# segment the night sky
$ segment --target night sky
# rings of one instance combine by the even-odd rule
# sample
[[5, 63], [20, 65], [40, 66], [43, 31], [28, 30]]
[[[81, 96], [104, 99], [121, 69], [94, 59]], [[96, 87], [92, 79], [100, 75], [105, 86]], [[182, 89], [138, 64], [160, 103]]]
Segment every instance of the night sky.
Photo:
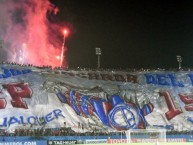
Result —
[[71, 35], [67, 38], [66, 43], [68, 48], [67, 55], [67, 60], [70, 67], [77, 67], [96, 68], [97, 60], [95, 53], [95, 48], [99, 46], [102, 50], [101, 63], [101, 68], [113, 68], [117, 69], [136, 68], [177, 68], [178, 64], [176, 60], [176, 55], [181, 55], [183, 59], [182, 66], [193, 68], [193, 1], [185, 0], [178, 1], [176, 0], [171, 1], [171, 0], [117, 0], [113, 1], [107, 0], [51, 0], [60, 10], [58, 14], [54, 17], [54, 21], [59, 22], [64, 22], [71, 27]]

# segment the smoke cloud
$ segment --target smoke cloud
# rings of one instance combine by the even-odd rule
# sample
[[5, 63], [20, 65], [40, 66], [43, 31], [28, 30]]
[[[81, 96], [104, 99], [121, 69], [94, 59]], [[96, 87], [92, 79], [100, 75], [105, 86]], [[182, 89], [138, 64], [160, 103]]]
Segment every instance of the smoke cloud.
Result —
[[[0, 0], [0, 38], [3, 42], [0, 48], [0, 60], [3, 61], [15, 62], [20, 63], [31, 64], [40, 66], [45, 65], [50, 65], [54, 67], [60, 66], [60, 62], [59, 57], [61, 53], [62, 41], [62, 36], [61, 32], [63, 27], [59, 25], [50, 21], [48, 17], [52, 17], [59, 11], [56, 7], [47, 0]], [[64, 64], [66, 64], [65, 59], [64, 60]]]

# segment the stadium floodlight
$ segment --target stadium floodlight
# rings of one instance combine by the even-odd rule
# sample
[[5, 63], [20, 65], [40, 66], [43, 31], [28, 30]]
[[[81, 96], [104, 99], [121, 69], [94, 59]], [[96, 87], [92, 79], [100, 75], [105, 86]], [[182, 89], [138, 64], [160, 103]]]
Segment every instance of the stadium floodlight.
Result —
[[102, 53], [100, 48], [95, 48], [96, 55], [98, 56], [97, 67], [98, 70], [100, 67], [100, 57]]
[[61, 57], [60, 56], [61, 62], [61, 67], [63, 67], [63, 66], [64, 62], [63, 64], [64, 59], [64, 55], [65, 43], [66, 36], [68, 32], [66, 29], [63, 31], [63, 42], [62, 46]]
[[179, 65], [179, 71], [181, 69], [182, 57], [180, 55], [176, 55], [177, 61]]

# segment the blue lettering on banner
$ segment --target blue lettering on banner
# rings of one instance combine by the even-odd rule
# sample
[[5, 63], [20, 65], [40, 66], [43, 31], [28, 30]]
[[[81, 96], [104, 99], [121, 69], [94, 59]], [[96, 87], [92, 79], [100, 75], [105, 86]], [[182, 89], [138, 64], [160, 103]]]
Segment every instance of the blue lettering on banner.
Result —
[[[68, 94], [66, 91], [63, 95], [59, 92], [58, 91], [57, 95], [61, 102], [65, 102], [73, 108], [77, 115], [85, 115], [89, 118], [89, 115], [96, 115], [101, 121], [106, 126], [115, 128], [119, 130], [135, 128], [144, 128], [148, 124], [147, 123], [144, 116], [148, 115], [152, 112], [154, 107], [151, 103], [146, 104], [145, 103], [141, 110], [136, 104], [132, 103], [126, 102], [118, 95], [111, 95], [110, 100], [106, 100], [98, 97], [81, 95], [81, 94], [73, 90], [69, 90], [69, 92], [70, 96], [64, 94]], [[116, 118], [117, 114], [122, 115], [123, 120], [121, 121], [120, 122], [120, 118]], [[68, 99], [70, 99], [70, 103], [69, 101], [63, 101]]]
[[149, 84], [157, 84], [157, 82], [154, 76], [155, 75], [149, 74], [145, 74], [146, 79], [146, 83]]
[[170, 86], [170, 83], [168, 81], [168, 76], [165, 74], [158, 74], [156, 75], [158, 82], [159, 85]]
[[30, 73], [33, 71], [29, 69], [23, 70], [10, 69], [3, 67], [2, 67], [3, 73], [4, 74], [0, 74], [0, 78], [8, 78], [14, 76], [25, 74]]
[[55, 118], [59, 118], [59, 116], [64, 117], [62, 114], [62, 110], [58, 109], [54, 110], [53, 111], [53, 112], [55, 116]]
[[3, 117], [3, 124], [0, 124], [0, 128], [1, 127], [7, 126], [7, 121], [8, 123], [7, 118], [6, 116], [4, 119]]
[[[175, 74], [145, 74], [146, 82], [147, 84], [151, 84], [165, 86], [184, 87], [184, 83], [182, 81], [178, 81]], [[190, 77], [191, 81], [193, 81], [193, 75], [189, 75], [191, 74], [187, 75]]]
[[168, 76], [171, 80], [172, 85], [175, 86], [184, 87], [184, 86], [183, 82], [179, 81], [181, 82], [177, 81], [175, 74], [168, 74]]
[[60, 117], [64, 118], [64, 116], [62, 114], [62, 110], [58, 109], [56, 109], [46, 115], [41, 117], [33, 116], [23, 117], [25, 116], [18, 116], [20, 117], [13, 116], [9, 118], [7, 117], [3, 118], [3, 121], [1, 125], [0, 123], [0, 127], [4, 127], [13, 125], [14, 124], [30, 124], [39, 125], [46, 124], [54, 120], [54, 119], [58, 119]]
[[12, 117], [11, 117], [8, 123], [9, 123], [9, 125], [15, 124], [16, 123], [20, 124], [20, 123], [19, 119], [14, 116]]
[[52, 114], [52, 112], [50, 112], [50, 113], [46, 115], [45, 120], [46, 118], [46, 122], [50, 122], [50, 121], [54, 120], [54, 118]]
[[193, 74], [188, 74], [188, 78], [189, 77], [192, 84], [193, 86]]
[[24, 116], [20, 116], [21, 125], [22, 124], [27, 124], [27, 121], [25, 122]]
[[92, 105], [94, 109], [94, 111], [103, 123], [104, 124], [107, 126], [110, 126], [109, 121], [107, 117], [107, 114], [106, 114], [102, 104], [104, 104], [102, 103], [106, 101], [102, 100], [90, 99], [92, 100], [90, 100]]
[[75, 93], [77, 92], [73, 91], [70, 91], [70, 102], [73, 108], [78, 115], [80, 115], [80, 112], [76, 104]]
[[27, 123], [31, 124], [35, 124], [36, 122], [36, 117], [35, 116], [31, 116], [27, 118]]
[[82, 102], [80, 102], [81, 108], [82, 110], [85, 115], [89, 115], [89, 105], [88, 104], [89, 96], [84, 95], [82, 96], [80, 101]]

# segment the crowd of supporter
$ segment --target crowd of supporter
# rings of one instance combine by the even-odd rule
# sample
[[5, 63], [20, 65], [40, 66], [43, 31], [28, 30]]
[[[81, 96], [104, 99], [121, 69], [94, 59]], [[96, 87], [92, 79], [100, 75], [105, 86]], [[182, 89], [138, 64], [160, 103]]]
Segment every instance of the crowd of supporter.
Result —
[[[32, 67], [40, 69], [44, 69], [57, 70], [67, 70], [84, 71], [97, 71], [95, 70], [104, 71], [125, 71], [129, 72], [148, 71], [166, 71], [164, 70], [171, 71], [179, 71], [179, 69], [180, 68], [170, 68], [168, 69], [158, 68], [154, 69], [156, 68], [131, 68], [121, 69], [123, 68], [115, 69], [109, 69], [105, 68], [104, 70], [104, 68], [96, 69], [91, 68], [77, 67], [70, 67], [72, 68], [64, 67], [53, 67], [49, 65], [35, 66], [37, 65], [29, 64], [19, 64], [15, 62], [6, 62], [2, 61], [4, 62], [0, 62], [0, 64], [13, 65], [21, 66], [26, 67]], [[191, 68], [184, 67], [180, 69], [180, 70], [187, 71], [192, 71], [193, 69]]]
[[121, 135], [125, 135], [125, 132], [107, 132], [96, 131], [88, 132], [77, 132], [73, 131], [70, 127], [66, 128], [62, 127], [63, 128], [47, 128], [31, 129], [15, 129], [15, 131], [13, 132], [6, 131], [5, 129], [1, 129], [0, 132], [0, 136], [104, 136]]
[[[97, 139], [97, 136], [124, 136], [126, 135], [126, 131], [108, 132], [100, 131], [84, 132], [77, 132], [73, 131], [70, 127], [67, 128], [63, 127], [61, 128], [48, 128], [30, 129], [15, 129], [15, 132], [9, 132], [4, 129], [1, 129], [0, 132], [0, 136], [95, 136]], [[189, 130], [183, 131], [179, 131], [171, 130], [173, 131], [168, 131], [167, 130], [166, 135], [193, 135], [193, 130], [187, 131]]]

